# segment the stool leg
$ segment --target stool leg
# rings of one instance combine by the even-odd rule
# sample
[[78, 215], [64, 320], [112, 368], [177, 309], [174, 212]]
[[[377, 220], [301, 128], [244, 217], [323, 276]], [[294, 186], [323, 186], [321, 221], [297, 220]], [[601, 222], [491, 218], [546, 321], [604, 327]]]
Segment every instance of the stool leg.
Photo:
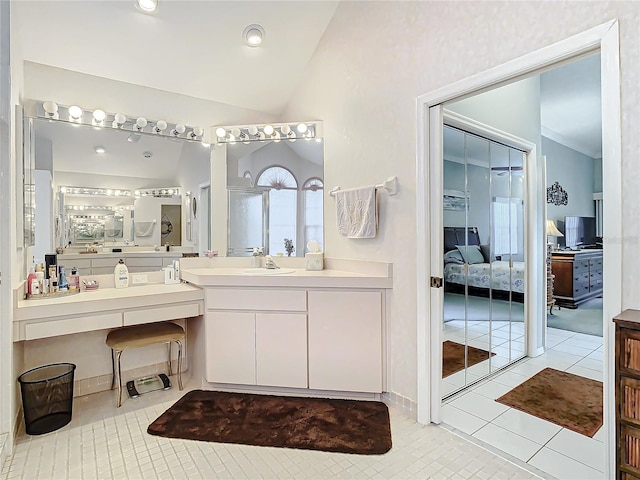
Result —
[[115, 370], [115, 353], [113, 349], [111, 349], [112, 365], [112, 381], [111, 385], [110, 390], [113, 390], [115, 386], [116, 373]]
[[177, 375], [179, 390], [183, 390], [183, 386], [181, 376], [182, 364], [181, 366], [182, 360], [182, 343], [180, 340], [176, 340], [176, 342], [178, 346], [178, 363], [177, 368], [178, 370]]
[[122, 389], [121, 368], [121, 360], [120, 362], [122, 351], [117, 351], [116, 353], [117, 365], [118, 387], [118, 394], [117, 405], [118, 409], [121, 406], [122, 402]]
[[168, 343], [167, 341], [168, 353], [168, 376], [171, 376], [172, 374], [171, 355], [171, 341], [169, 341]]

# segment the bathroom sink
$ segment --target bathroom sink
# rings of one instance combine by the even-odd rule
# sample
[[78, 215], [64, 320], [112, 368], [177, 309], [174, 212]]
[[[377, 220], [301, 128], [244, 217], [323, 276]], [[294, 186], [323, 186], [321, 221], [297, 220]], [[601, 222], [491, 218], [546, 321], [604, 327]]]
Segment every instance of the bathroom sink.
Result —
[[264, 268], [254, 268], [248, 269], [243, 271], [243, 274], [252, 275], [258, 275], [262, 276], [267, 275], [276, 275], [289, 274], [294, 272], [296, 270], [289, 268], [268, 269]]

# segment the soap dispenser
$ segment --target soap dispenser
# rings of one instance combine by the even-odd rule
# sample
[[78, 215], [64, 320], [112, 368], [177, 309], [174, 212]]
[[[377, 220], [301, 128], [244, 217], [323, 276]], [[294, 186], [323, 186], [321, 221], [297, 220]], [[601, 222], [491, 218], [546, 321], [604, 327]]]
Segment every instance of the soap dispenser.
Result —
[[129, 274], [128, 269], [123, 260], [124, 259], [120, 259], [114, 270], [115, 288], [124, 288], [128, 287], [129, 283]]

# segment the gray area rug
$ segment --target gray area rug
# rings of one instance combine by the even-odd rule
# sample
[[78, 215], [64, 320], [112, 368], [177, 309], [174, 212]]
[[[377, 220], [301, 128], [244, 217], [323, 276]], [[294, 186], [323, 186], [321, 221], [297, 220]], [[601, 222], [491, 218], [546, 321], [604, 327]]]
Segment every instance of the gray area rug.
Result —
[[552, 315], [547, 314], [547, 326], [553, 328], [603, 337], [603, 321], [602, 298], [597, 298], [588, 301], [581, 305], [577, 309], [559, 308], [554, 306]]

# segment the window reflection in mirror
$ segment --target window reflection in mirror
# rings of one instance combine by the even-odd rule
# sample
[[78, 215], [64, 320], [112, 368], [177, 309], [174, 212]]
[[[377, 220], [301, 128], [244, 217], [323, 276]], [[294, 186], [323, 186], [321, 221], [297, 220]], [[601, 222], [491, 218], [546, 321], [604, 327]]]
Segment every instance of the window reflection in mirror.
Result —
[[247, 143], [236, 142], [227, 145], [227, 185], [229, 202], [227, 256], [249, 256], [255, 247], [262, 247], [266, 254], [275, 255], [279, 254], [304, 257], [308, 240], [316, 240], [323, 246], [323, 142], [314, 140], [299, 140], [295, 141], [266, 141]]
[[[53, 252], [59, 247], [82, 249], [89, 245], [98, 245], [104, 247], [137, 246], [150, 248], [168, 243], [188, 252], [209, 249], [208, 245], [199, 248], [199, 224], [189, 203], [200, 193], [199, 185], [210, 180], [210, 148], [199, 142], [107, 128], [98, 128], [38, 118], [27, 118], [25, 122], [25, 138], [29, 138], [30, 148], [25, 148], [25, 172], [29, 171], [29, 181], [25, 185], [25, 192], [31, 192], [30, 183], [36, 195], [25, 195], [25, 211], [33, 210], [34, 220], [32, 229], [33, 235], [33, 259], [28, 258], [27, 263], [44, 261], [44, 254]], [[183, 196], [170, 191], [166, 187], [177, 187]], [[87, 191], [66, 190], [60, 187], [82, 188]], [[206, 218], [202, 228], [209, 228]]]

